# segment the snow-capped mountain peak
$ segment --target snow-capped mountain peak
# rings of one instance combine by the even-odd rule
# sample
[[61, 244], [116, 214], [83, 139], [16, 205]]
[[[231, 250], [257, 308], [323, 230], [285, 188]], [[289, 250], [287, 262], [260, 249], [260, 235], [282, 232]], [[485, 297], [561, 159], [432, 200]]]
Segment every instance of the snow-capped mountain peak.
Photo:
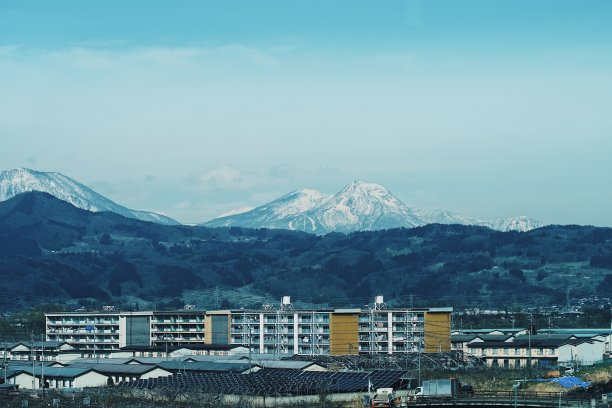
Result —
[[347, 201], [360, 202], [377, 202], [383, 205], [400, 208], [406, 207], [400, 200], [395, 197], [384, 187], [378, 184], [359, 181], [353, 181], [333, 197], [338, 201], [349, 202]]
[[0, 201], [7, 200], [18, 194], [33, 191], [41, 191], [50, 194], [79, 208], [94, 212], [109, 211], [117, 213], [126, 217], [166, 224], [179, 224], [175, 220], [160, 214], [144, 211], [131, 210], [112, 201], [73, 179], [57, 172], [43, 172], [25, 168], [18, 168], [0, 172]]
[[414, 226], [409, 208], [382, 186], [374, 183], [356, 181], [348, 185], [335, 195], [319, 206], [309, 211], [306, 215], [312, 222], [313, 227], [312, 231], [336, 231], [347, 232], [359, 230], [385, 229], [400, 226]]
[[471, 225], [484, 226], [504, 231], [511, 230], [526, 231], [543, 225], [525, 217], [499, 219], [491, 222], [474, 219], [443, 210], [424, 210], [408, 207], [384, 187], [378, 184], [359, 181], [353, 181], [332, 197], [314, 190], [304, 189], [295, 191], [249, 211], [212, 220], [201, 225], [213, 227], [226, 226], [240, 226], [254, 228], [272, 228], [298, 230], [319, 234], [334, 232], [346, 232], [420, 226], [433, 223]]

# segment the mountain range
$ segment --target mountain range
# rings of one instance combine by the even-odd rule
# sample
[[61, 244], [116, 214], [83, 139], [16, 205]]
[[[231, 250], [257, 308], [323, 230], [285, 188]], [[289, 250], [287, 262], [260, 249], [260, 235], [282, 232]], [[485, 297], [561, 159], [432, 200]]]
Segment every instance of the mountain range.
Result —
[[90, 188], [65, 175], [54, 172], [42, 172], [24, 168], [18, 168], [0, 172], [0, 201], [5, 201], [19, 194], [32, 191], [45, 192], [71, 204], [78, 208], [94, 212], [108, 211], [122, 215], [126, 217], [169, 225], [180, 224], [171, 218], [164, 215], [146, 211], [132, 210], [118, 204], [99, 194]]
[[[330, 195], [311, 189], [300, 189], [256, 208], [231, 211], [223, 216], [199, 225], [210, 227], [225, 227], [236, 226], [252, 228], [286, 229], [300, 231], [322, 235], [333, 232], [350, 233], [350, 232], [380, 230], [402, 227], [409, 228], [435, 223], [483, 226], [502, 231], [528, 231], [544, 225], [526, 216], [503, 218], [487, 221], [466, 217], [443, 210], [423, 210], [407, 206], [384, 187], [378, 184], [355, 181], [345, 187], [335, 195]], [[157, 213], [130, 209], [118, 204], [71, 178], [57, 172], [44, 172], [23, 168], [0, 172], [0, 201], [4, 201], [21, 193], [33, 191], [45, 192], [82, 209], [94, 212], [108, 211], [130, 218], [170, 225], [180, 224], [175, 219]]]
[[501, 218], [490, 221], [484, 221], [463, 216], [443, 210], [425, 210], [409, 207], [382, 186], [374, 183], [355, 181], [345, 187], [335, 195], [327, 195], [316, 190], [308, 189], [297, 190], [268, 203], [250, 210], [227, 215], [201, 224], [210, 227], [224, 227], [237, 226], [251, 228], [267, 228], [297, 230], [321, 235], [333, 232], [348, 232], [380, 230], [402, 227], [410, 228], [435, 223], [483, 226], [500, 231], [527, 231], [544, 226], [540, 222], [524, 216]]
[[[421, 227], [339, 234], [318, 235], [280, 229], [214, 228], [146, 222], [112, 213], [84, 211], [47, 193], [27, 192], [0, 203], [0, 312], [19, 310], [46, 303], [60, 303], [68, 307], [114, 305], [121, 309], [158, 307], [175, 309], [189, 303], [201, 308], [255, 308], [289, 294], [306, 308], [314, 304], [335, 307], [354, 307], [365, 304], [373, 295], [382, 294], [397, 304], [408, 304], [413, 293], [418, 306], [456, 306], [483, 307], [487, 305], [513, 310], [524, 305], [547, 305], [565, 303], [567, 289], [576, 298], [610, 297], [612, 290], [612, 229], [575, 226], [548, 226], [524, 233], [502, 232], [479, 226], [429, 224]], [[609, 301], [599, 299], [599, 305]]]

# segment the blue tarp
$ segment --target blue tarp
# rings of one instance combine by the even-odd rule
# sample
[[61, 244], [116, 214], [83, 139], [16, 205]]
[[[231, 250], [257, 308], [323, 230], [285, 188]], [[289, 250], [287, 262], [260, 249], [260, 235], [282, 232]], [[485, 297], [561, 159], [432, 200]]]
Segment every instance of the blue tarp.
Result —
[[558, 383], [560, 385], [565, 388], [569, 388], [578, 387], [586, 388], [590, 386], [592, 382], [586, 382], [577, 377], [571, 376], [562, 377], [550, 379], [550, 382]]

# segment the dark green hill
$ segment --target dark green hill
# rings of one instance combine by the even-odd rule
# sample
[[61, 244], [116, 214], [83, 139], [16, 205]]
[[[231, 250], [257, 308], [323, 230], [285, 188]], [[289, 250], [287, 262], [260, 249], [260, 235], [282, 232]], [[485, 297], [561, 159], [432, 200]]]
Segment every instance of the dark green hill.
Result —
[[467, 305], [512, 307], [523, 304], [562, 303], [569, 287], [573, 297], [611, 296], [612, 290], [612, 229], [576, 226], [551, 226], [524, 233], [495, 231], [481, 227], [435, 224], [417, 228], [320, 236], [280, 230], [167, 226], [125, 218], [111, 213], [93, 213], [78, 209], [47, 194], [34, 192], [20, 195], [0, 204], [0, 310], [11, 310], [45, 302], [65, 302], [71, 299], [88, 298], [105, 303], [153, 306], [195, 303], [199, 308], [251, 306], [290, 294], [294, 300], [337, 306], [363, 306], [373, 295], [381, 293], [390, 301], [407, 305], [412, 298], [417, 305]]

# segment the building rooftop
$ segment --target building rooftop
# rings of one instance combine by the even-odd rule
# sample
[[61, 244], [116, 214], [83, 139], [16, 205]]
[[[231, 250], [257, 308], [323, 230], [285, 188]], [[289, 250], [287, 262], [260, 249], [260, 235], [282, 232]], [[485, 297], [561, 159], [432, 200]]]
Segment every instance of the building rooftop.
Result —
[[540, 333], [548, 333], [565, 334], [586, 335], [590, 334], [597, 335], [612, 335], [612, 328], [581, 328], [579, 329], [565, 328], [563, 329], [541, 329], [537, 331]]
[[13, 343], [7, 345], [7, 350], [11, 350], [21, 345], [28, 348], [41, 349], [44, 347], [45, 350], [51, 350], [59, 348], [65, 345], [71, 347], [68, 342], [60, 341], [21, 341]]
[[452, 307], [412, 307], [414, 308], [387, 305], [381, 309], [367, 308], [300, 308], [291, 306], [282, 310], [276, 305], [270, 309], [261, 308], [257, 309], [239, 309], [217, 310], [188, 310], [166, 311], [80, 311], [58, 312], [45, 313], [46, 317], [57, 316], [80, 316], [97, 315], [102, 316], [131, 315], [135, 316], [150, 315], [202, 315], [207, 314], [211, 315], [220, 314], [271, 313], [283, 312], [306, 313], [361, 313], [373, 311], [374, 312], [404, 311], [408, 310], [416, 312], [446, 313], [454, 311]]
[[201, 361], [192, 362], [176, 361], [163, 361], [157, 364], [157, 366], [167, 370], [178, 371], [193, 371], [216, 372], [243, 372], [248, 370], [257, 364], [245, 363], [241, 361], [233, 362], [227, 362], [219, 363], [221, 362]]
[[155, 346], [137, 345], [124, 347], [120, 348], [120, 351], [133, 352], [163, 352], [167, 351], [170, 352], [182, 349], [209, 351], [226, 351], [244, 347], [241, 345], [217, 344], [189, 343], [183, 343], [177, 346]]
[[[309, 367], [313, 365], [319, 365], [314, 362], [310, 361], [292, 360], [253, 360], [255, 364], [263, 368], [289, 369], [298, 370], [302, 370]], [[234, 361], [228, 360], [218, 360], [215, 362], [222, 363], [231, 363]], [[237, 360], [240, 361], [246, 361], [244, 360]]]
[[537, 348], [546, 348], [559, 347], [568, 344], [573, 345], [577, 345], [585, 343], [593, 343], [599, 340], [587, 339], [542, 339], [532, 340], [524, 339], [516, 340], [516, 338], [513, 342], [489, 341], [472, 343], [472, 346], [476, 348], [490, 348], [495, 347], [502, 348], [500, 347], [509, 348], [524, 348], [531, 346], [532, 349]]
[[463, 334], [486, 334], [494, 332], [511, 333], [516, 333], [528, 330], [525, 328], [486, 328], [484, 329], [469, 329], [453, 330], [452, 333]]
[[10, 370], [8, 376], [12, 376], [22, 372], [32, 375], [33, 372], [35, 377], [41, 377], [43, 374], [45, 378], [72, 378], [77, 377], [81, 375], [90, 371], [96, 371], [91, 368], [73, 367], [45, 367], [43, 371], [40, 367], [19, 367], [18, 369]]
[[71, 368], [92, 369], [103, 374], [117, 374], [140, 375], [156, 369], [156, 365], [128, 364], [97, 363], [74, 363], [69, 366]]

